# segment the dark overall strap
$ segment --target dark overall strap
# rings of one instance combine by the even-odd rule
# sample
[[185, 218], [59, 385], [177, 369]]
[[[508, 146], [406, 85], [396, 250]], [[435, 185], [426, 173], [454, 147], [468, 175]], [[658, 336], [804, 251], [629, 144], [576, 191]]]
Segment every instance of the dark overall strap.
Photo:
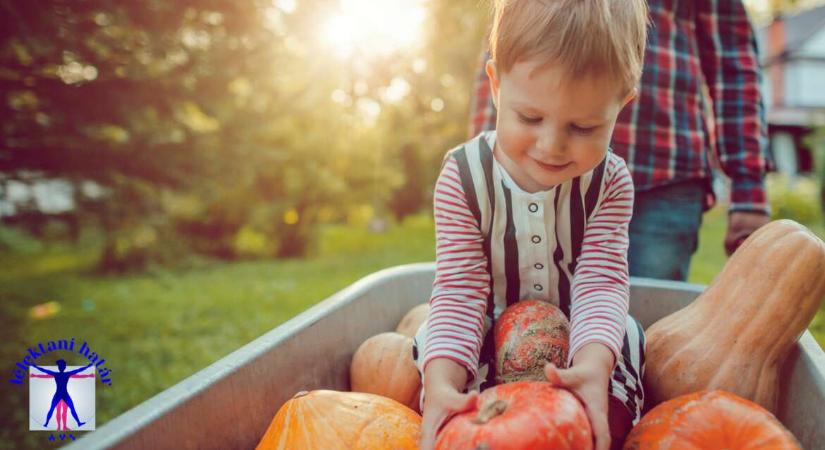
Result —
[[[570, 261], [567, 265], [567, 272], [574, 275], [581, 249], [587, 223], [595, 210], [599, 197], [607, 159], [607, 154], [602, 161], [593, 171], [590, 184], [582, 199], [581, 177], [576, 177], [571, 181], [569, 206], [571, 249]], [[563, 251], [561, 245], [557, 245], [553, 257], [559, 276], [559, 307], [566, 316], [570, 318], [571, 308], [571, 291], [572, 280], [568, 278], [562, 267]], [[561, 186], [557, 186], [554, 193], [554, 210], [558, 213], [561, 191]], [[558, 231], [555, 238], [559, 242]]]
[[486, 379], [479, 385], [482, 391], [487, 388], [495, 385], [495, 345], [494, 338], [495, 318], [494, 285], [492, 267], [491, 242], [490, 238], [495, 212], [495, 196], [493, 188], [493, 153], [483, 136], [480, 140], [480, 156], [485, 182], [489, 204], [489, 214], [487, 230], [484, 236], [483, 250], [487, 260], [487, 271], [490, 277], [490, 289], [487, 300], [487, 310], [486, 314], [490, 323], [490, 328], [486, 334], [481, 349], [479, 363], [489, 364]]
[[[477, 136], [477, 140], [479, 147], [477, 155], [467, 150], [467, 145], [474, 145], [472, 142], [455, 149], [448, 154], [453, 156], [457, 162], [460, 179], [467, 203], [470, 210], [484, 236], [483, 245], [483, 252], [487, 260], [486, 270], [490, 276], [490, 290], [488, 295], [486, 315], [491, 326], [484, 338], [479, 358], [479, 365], [488, 364], [488, 371], [486, 379], [482, 381], [481, 386], [482, 390], [494, 384], [494, 362], [495, 352], [493, 336], [493, 329], [495, 324], [494, 309], [494, 295], [491, 252], [490, 233], [495, 212], [495, 196], [493, 190], [493, 179], [492, 175], [493, 161], [493, 153], [483, 136]], [[484, 177], [484, 191], [486, 191], [486, 199], [480, 198], [477, 194], [470, 167], [473, 163], [480, 163]], [[479, 202], [487, 202], [488, 217], [483, 218]], [[477, 157], [479, 161], [473, 161], [469, 159]]]

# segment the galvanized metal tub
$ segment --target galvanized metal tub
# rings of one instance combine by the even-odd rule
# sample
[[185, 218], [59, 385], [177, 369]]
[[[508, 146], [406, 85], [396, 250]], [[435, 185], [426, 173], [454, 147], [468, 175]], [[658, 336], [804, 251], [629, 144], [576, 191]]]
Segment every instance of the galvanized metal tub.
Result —
[[[373, 334], [394, 329], [403, 314], [415, 305], [428, 300], [434, 275], [434, 263], [420, 263], [391, 268], [369, 275], [183, 381], [119, 416], [70, 445], [66, 449], [205, 449], [254, 448], [279, 407], [298, 391], [317, 389], [348, 390], [348, 368], [351, 357], [358, 345]], [[810, 333], [806, 330], [789, 356], [783, 368], [778, 417], [795, 435], [806, 449], [825, 449], [825, 355]], [[646, 327], [660, 318], [689, 304], [705, 287], [698, 285], [638, 278], [631, 281], [631, 314]]]

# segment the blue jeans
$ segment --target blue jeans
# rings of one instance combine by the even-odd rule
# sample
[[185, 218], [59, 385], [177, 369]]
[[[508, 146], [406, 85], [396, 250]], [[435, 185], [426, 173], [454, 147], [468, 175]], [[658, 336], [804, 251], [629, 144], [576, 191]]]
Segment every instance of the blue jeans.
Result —
[[702, 180], [690, 180], [643, 191], [636, 191], [633, 215], [630, 225], [629, 236], [630, 243], [628, 256], [630, 276], [634, 276], [683, 281], [687, 278], [690, 265], [690, 260], [698, 245], [698, 234], [702, 219], [706, 182]]

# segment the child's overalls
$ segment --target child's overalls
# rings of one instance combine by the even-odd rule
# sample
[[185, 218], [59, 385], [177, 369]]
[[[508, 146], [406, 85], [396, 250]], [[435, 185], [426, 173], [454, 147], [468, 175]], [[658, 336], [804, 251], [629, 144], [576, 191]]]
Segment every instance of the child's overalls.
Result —
[[[530, 193], [521, 190], [495, 160], [491, 149], [494, 144], [495, 132], [485, 132], [446, 155], [456, 159], [466, 200], [484, 236], [483, 250], [487, 260], [487, 270], [491, 275], [492, 288], [487, 304], [484, 342], [479, 360], [478, 376], [466, 389], [482, 389], [494, 385], [494, 348], [492, 328], [496, 319], [509, 304], [531, 298], [545, 300], [559, 307], [569, 319], [571, 304], [571, 286], [588, 221], [599, 206], [603, 197], [605, 168], [609, 158], [619, 158], [609, 152], [601, 163], [591, 171], [544, 192]], [[627, 406], [635, 424], [640, 417], [644, 397], [641, 380], [644, 364], [644, 333], [642, 327], [628, 314], [621, 355], [613, 372], [609, 393]], [[426, 321], [416, 334], [413, 354], [420, 371], [421, 357], [427, 334]]]

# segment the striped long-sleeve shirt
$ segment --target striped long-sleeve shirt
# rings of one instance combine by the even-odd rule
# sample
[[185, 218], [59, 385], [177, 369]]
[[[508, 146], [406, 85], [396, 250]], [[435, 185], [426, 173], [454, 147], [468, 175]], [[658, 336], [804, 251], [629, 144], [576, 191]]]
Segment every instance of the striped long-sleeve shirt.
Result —
[[[713, 150], [724, 172], [731, 180], [730, 211], [769, 212], [764, 177], [771, 164], [767, 146], [765, 113], [759, 87], [761, 75], [759, 67], [755, 35], [741, 0], [648, 0], [651, 26], [646, 47], [644, 68], [637, 98], [622, 111], [615, 126], [611, 147], [617, 154], [626, 160], [637, 190], [645, 190], [690, 179], [710, 179]], [[488, 80], [482, 63], [478, 73], [471, 115], [471, 136], [495, 128], [496, 114], [490, 95]], [[712, 206], [716, 198], [708, 196], [707, 207]]]
[[[448, 358], [466, 367], [472, 377], [476, 376], [485, 333], [490, 325], [488, 298], [494, 302], [494, 319], [512, 302], [529, 298], [543, 299], [557, 305], [571, 319], [570, 360], [583, 345], [593, 342], [603, 343], [619, 359], [627, 317], [629, 284], [626, 256], [628, 244], [627, 232], [633, 204], [632, 180], [623, 160], [612, 153], [593, 171], [544, 192], [530, 193], [521, 190], [491, 155], [496, 133], [489, 131], [470, 141], [446, 159], [434, 190], [434, 215], [436, 227], [436, 275], [431, 296], [427, 343], [424, 348], [423, 368], [434, 358]], [[486, 177], [482, 163], [472, 161], [486, 158], [490, 167]], [[484, 202], [485, 192], [491, 192], [492, 201]], [[485, 236], [489, 237], [489, 247], [485, 249]]]

